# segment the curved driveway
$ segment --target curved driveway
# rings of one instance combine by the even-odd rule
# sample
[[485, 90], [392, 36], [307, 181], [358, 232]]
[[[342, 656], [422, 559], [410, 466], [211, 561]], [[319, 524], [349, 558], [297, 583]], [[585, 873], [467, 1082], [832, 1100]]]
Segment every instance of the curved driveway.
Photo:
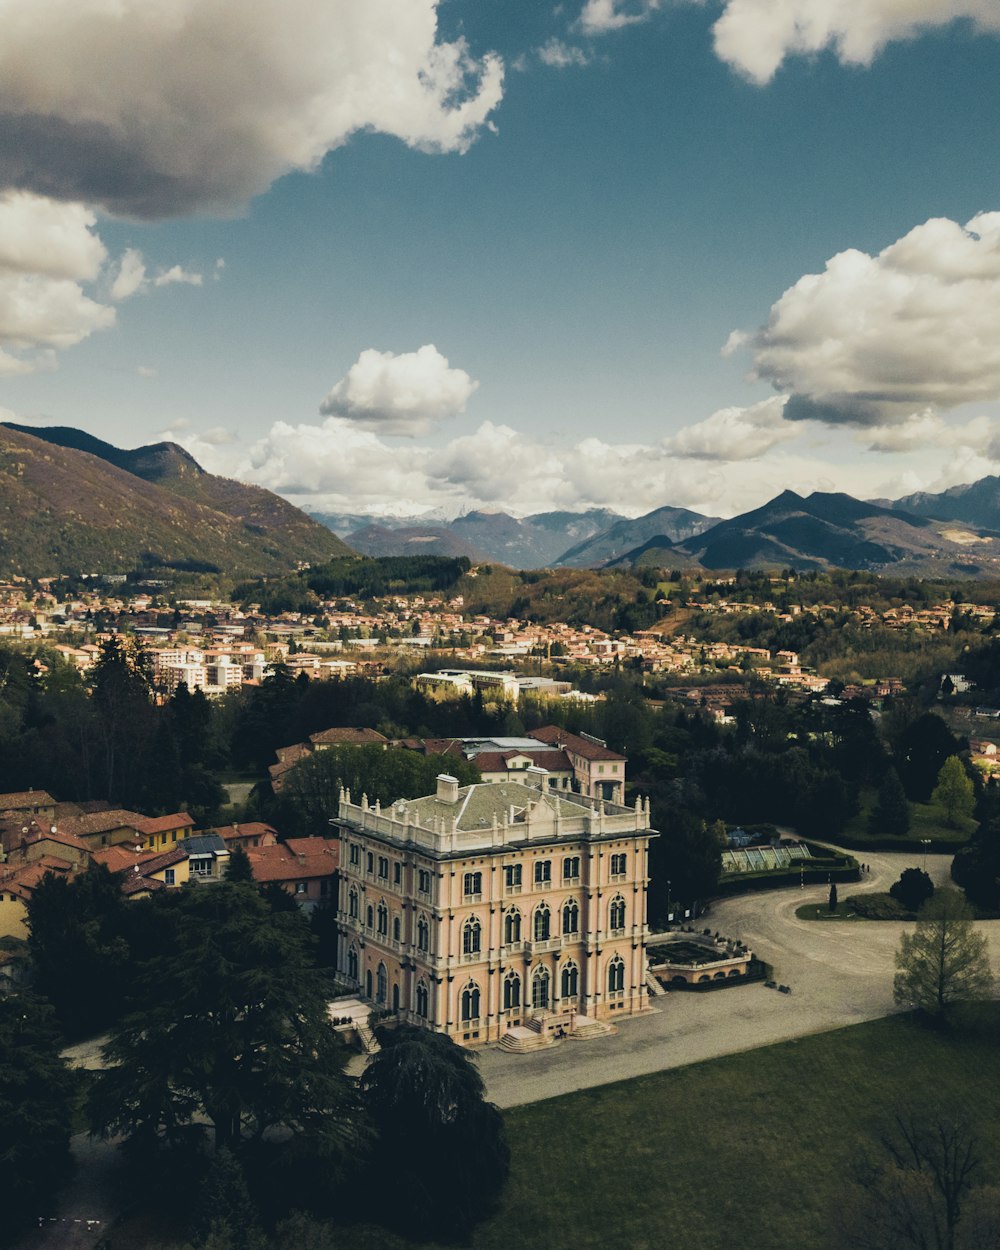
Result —
[[[884, 1016], [896, 1010], [892, 998], [894, 959], [901, 932], [912, 927], [904, 922], [802, 921], [793, 914], [804, 903], [827, 903], [826, 885], [755, 893], [718, 901], [704, 922], [725, 935], [742, 940], [773, 967], [776, 980], [791, 987], [792, 993], [784, 996], [757, 983], [704, 994], [672, 993], [655, 999], [654, 1013], [621, 1022], [617, 1034], [586, 1041], [566, 1041], [544, 1051], [515, 1056], [492, 1045], [480, 1053], [480, 1067], [490, 1098], [501, 1106], [512, 1106]], [[841, 899], [860, 892], [887, 890], [905, 868], [923, 864], [915, 853], [872, 853], [866, 860], [872, 870], [857, 883], [839, 886]], [[951, 856], [927, 856], [927, 869], [937, 885], [948, 882]], [[980, 925], [988, 937], [993, 968], [1000, 971], [1000, 920]]]

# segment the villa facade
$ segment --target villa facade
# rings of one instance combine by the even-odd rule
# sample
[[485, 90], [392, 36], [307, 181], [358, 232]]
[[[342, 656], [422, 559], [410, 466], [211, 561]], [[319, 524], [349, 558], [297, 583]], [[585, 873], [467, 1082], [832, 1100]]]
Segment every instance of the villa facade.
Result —
[[451, 776], [439, 775], [436, 795], [382, 807], [342, 794], [335, 825], [340, 839], [340, 974], [348, 984], [377, 1005], [398, 1011], [400, 1018], [444, 1033], [467, 1045], [503, 1040], [511, 1029], [529, 1028], [548, 1034], [570, 1033], [589, 1021], [610, 1021], [648, 1009], [645, 966], [648, 843], [653, 836], [647, 802], [628, 808], [548, 788], [545, 769], [531, 767], [522, 782], [482, 783], [461, 788]]

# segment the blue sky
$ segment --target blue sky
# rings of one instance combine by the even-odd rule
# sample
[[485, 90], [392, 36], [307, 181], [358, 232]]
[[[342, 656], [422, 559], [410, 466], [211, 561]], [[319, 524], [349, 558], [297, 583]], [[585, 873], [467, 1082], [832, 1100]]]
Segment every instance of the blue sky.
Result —
[[882, 496], [942, 487], [997, 471], [1000, 454], [1000, 12], [992, 0], [724, 0], [713, 2], [434, 0], [199, 0], [4, 0], [7, 34], [0, 46], [0, 404], [17, 420], [78, 426], [124, 446], [174, 437], [212, 470], [260, 482], [313, 509], [383, 514], [488, 506], [518, 512], [600, 505], [635, 514], [669, 502], [727, 516], [789, 487]]

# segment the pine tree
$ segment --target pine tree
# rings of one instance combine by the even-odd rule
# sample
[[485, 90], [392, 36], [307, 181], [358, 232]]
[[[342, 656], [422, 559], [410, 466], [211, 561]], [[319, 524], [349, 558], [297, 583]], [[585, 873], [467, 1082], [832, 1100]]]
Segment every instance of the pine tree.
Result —
[[975, 931], [971, 910], [959, 892], [950, 888], [941, 888], [922, 907], [914, 933], [903, 934], [897, 955], [893, 992], [896, 1004], [916, 1007], [933, 1016], [942, 1017], [953, 1003], [987, 998], [992, 992], [992, 979], [985, 936]]
[[879, 789], [877, 802], [870, 814], [868, 824], [869, 832], [876, 836], [886, 834], [894, 836], [905, 836], [910, 826], [910, 814], [906, 795], [898, 774], [891, 766], [887, 771]]

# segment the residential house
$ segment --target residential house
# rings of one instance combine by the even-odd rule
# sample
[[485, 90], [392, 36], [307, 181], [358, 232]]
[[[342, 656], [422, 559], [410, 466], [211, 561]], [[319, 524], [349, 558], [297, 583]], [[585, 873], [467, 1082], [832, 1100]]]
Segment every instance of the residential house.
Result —
[[290, 838], [284, 843], [265, 844], [247, 849], [255, 880], [261, 884], [278, 883], [306, 910], [327, 902], [337, 905], [337, 873], [339, 862], [339, 841], [318, 837]]

